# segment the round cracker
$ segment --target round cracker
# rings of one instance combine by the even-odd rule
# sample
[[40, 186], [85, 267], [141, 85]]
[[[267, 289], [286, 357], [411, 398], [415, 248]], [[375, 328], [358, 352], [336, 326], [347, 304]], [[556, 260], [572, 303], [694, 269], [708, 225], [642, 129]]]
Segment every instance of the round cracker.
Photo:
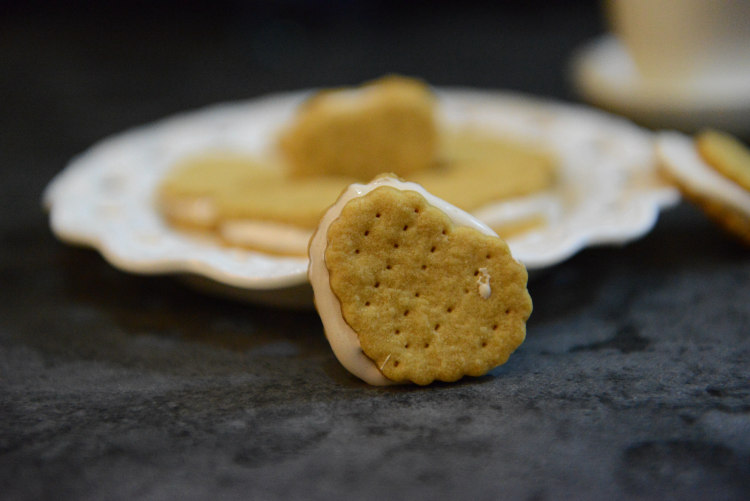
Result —
[[526, 289], [527, 274], [524, 266], [513, 259], [507, 246], [501, 239], [485, 235], [472, 228], [455, 225], [442, 211], [431, 205], [417, 192], [381, 187], [348, 202], [328, 229], [325, 260], [330, 276], [330, 287], [340, 302], [343, 317], [357, 334], [363, 351], [390, 380], [428, 384], [434, 380], [454, 381], [466, 375], [478, 376], [503, 363], [525, 338], [525, 323], [531, 312], [531, 300]]

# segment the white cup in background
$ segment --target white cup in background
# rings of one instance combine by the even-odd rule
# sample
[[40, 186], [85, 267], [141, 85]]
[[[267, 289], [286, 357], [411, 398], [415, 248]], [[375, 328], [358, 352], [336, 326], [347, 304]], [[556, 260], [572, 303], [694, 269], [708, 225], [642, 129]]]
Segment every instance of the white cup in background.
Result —
[[731, 78], [735, 74], [747, 74], [750, 69], [750, 0], [605, 0], [605, 10], [612, 29], [627, 49], [638, 70], [644, 78], [665, 83], [698, 78], [707, 74], [717, 77]]

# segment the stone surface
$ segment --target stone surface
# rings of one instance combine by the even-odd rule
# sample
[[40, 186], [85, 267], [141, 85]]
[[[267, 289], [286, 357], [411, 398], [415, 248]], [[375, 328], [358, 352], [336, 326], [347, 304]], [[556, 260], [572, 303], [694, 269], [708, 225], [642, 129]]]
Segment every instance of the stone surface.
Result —
[[[455, 13], [442, 3], [419, 24], [415, 12], [394, 20], [383, 3], [329, 13], [306, 25], [291, 1], [282, 15], [269, 6], [252, 13], [232, 4], [195, 14], [181, 13], [169, 25], [167, 8], [142, 21], [115, 9], [76, 14], [53, 10], [43, 15], [19, 7], [0, 19], [0, 92], [4, 96], [0, 124], [0, 284], [0, 497], [4, 499], [583, 499], [747, 499], [750, 495], [750, 276], [749, 251], [714, 228], [699, 212], [685, 204], [665, 213], [652, 233], [629, 246], [586, 250], [565, 263], [533, 277], [529, 287], [535, 304], [526, 341], [506, 365], [481, 378], [423, 388], [371, 388], [352, 378], [332, 357], [315, 312], [290, 312], [214, 298], [189, 289], [176, 278], [131, 276], [113, 269], [93, 251], [67, 247], [52, 238], [39, 203], [42, 188], [68, 158], [106, 134], [186, 108], [286, 88], [358, 81], [391, 70], [416, 73], [436, 83], [507, 87], [567, 98], [561, 75], [566, 54], [601, 28], [588, 2], [535, 14], [535, 7], [504, 7], [488, 16], [471, 7]], [[442, 56], [423, 50], [447, 32], [455, 37]], [[279, 36], [300, 47], [288, 54], [280, 49]], [[372, 47], [401, 48], [390, 60]], [[506, 30], [497, 30], [497, 19], [513, 19]], [[406, 36], [404, 26], [415, 26], [420, 38]], [[381, 23], [377, 29], [363, 20], [367, 14]], [[488, 64], [490, 56], [506, 66]]]

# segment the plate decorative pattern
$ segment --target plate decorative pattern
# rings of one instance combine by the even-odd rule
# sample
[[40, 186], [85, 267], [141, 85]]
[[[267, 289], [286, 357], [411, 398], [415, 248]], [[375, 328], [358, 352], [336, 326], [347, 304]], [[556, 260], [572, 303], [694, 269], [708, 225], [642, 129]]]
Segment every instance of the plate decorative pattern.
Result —
[[[104, 139], [73, 159], [51, 182], [44, 193], [44, 203], [49, 212], [52, 232], [63, 241], [95, 248], [114, 266], [128, 272], [150, 274], [183, 273], [194, 282], [257, 301], [296, 306], [310, 304], [306, 274], [307, 259], [273, 256], [244, 249], [227, 247], [210, 238], [177, 230], [168, 225], [156, 210], [154, 199], [159, 180], [178, 159], [207, 150], [228, 150], [258, 155], [273, 146], [279, 129], [291, 119], [298, 105], [308, 96], [310, 91], [270, 96], [244, 102], [220, 104], [165, 119]], [[532, 271], [559, 263], [589, 245], [627, 242], [650, 231], [661, 209], [678, 201], [678, 192], [663, 183], [656, 173], [652, 135], [624, 120], [587, 108], [548, 102], [512, 94], [459, 89], [437, 90], [441, 120], [450, 125], [473, 125], [488, 128], [514, 138], [542, 143], [560, 158], [560, 180], [554, 190], [530, 197], [502, 202], [481, 209], [474, 214], [490, 225], [533, 215], [542, 215], [550, 223], [507, 240], [514, 255]]]

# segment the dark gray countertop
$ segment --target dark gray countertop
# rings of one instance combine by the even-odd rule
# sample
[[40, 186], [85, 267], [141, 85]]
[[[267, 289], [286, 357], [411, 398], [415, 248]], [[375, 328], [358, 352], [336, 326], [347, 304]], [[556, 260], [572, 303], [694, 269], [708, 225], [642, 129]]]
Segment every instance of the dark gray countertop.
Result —
[[71, 156], [105, 135], [188, 108], [285, 89], [355, 82], [390, 71], [418, 74], [435, 83], [507, 88], [555, 98], [572, 99], [564, 80], [564, 60], [574, 46], [601, 31], [598, 14], [589, 1], [542, 9], [542, 3], [509, 2], [488, 13], [471, 3], [463, 9], [439, 2], [423, 13], [378, 1], [355, 7], [292, 1], [276, 5], [230, 3], [179, 8], [168, 3], [151, 12], [70, 2], [66, 7], [12, 7], [0, 21], [0, 90], [3, 96], [0, 141], [0, 275], [0, 499], [461, 499], [748, 499], [750, 492], [750, 265], [748, 250], [716, 229], [699, 211], [685, 204], [665, 212], [650, 235], [626, 246], [589, 249], [532, 279], [529, 285], [534, 304], [526, 341], [508, 363], [484, 377], [422, 388], [372, 388], [349, 376], [332, 355], [315, 312], [279, 310], [203, 295], [171, 277], [134, 276], [115, 270], [93, 251], [68, 247], [52, 238], [39, 202], [43, 187]]

